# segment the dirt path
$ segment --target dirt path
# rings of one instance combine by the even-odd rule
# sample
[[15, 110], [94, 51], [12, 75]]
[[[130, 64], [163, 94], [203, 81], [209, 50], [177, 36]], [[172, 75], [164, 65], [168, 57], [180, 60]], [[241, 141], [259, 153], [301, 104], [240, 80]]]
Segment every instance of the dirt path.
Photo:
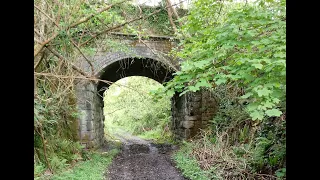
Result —
[[122, 130], [121, 130], [114, 135], [123, 142], [122, 150], [119, 154], [113, 161], [111, 165], [108, 170], [108, 180], [186, 180], [177, 169], [173, 166], [172, 161], [170, 158], [170, 153], [174, 147], [170, 145], [158, 145], [142, 139], [132, 135]]

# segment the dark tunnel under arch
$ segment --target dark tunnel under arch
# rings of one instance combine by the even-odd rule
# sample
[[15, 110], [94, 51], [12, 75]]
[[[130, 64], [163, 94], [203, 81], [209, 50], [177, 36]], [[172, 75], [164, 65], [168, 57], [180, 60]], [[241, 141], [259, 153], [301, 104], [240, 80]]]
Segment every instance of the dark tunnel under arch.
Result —
[[[168, 65], [160, 61], [154, 59], [148, 58], [141, 58], [134, 57], [130, 58], [126, 58], [119, 60], [107, 65], [96, 75], [100, 79], [115, 82], [123, 78], [133, 76], [141, 76], [150, 78], [162, 84], [169, 81], [173, 78], [173, 74], [175, 71]], [[111, 85], [101, 81], [97, 84], [97, 89], [101, 97], [103, 97], [103, 92]]]

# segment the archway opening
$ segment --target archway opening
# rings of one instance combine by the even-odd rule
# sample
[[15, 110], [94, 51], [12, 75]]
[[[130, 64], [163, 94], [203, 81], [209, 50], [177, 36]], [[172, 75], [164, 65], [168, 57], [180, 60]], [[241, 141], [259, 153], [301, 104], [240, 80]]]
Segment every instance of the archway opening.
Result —
[[101, 108], [103, 108], [104, 114], [104, 132], [107, 136], [113, 133], [111, 130], [118, 129], [149, 139], [155, 139], [159, 141], [172, 139], [170, 126], [171, 120], [171, 102], [169, 97], [164, 96], [156, 101], [155, 100], [150, 93], [150, 90], [154, 90], [158, 88], [163, 88], [162, 84], [172, 79], [174, 70], [164, 61], [147, 58], [137, 57], [129, 57], [109, 62], [103, 66], [105, 67], [96, 75], [101, 79], [113, 82], [112, 85], [104, 82], [100, 82], [97, 84], [97, 88], [101, 101]]
[[164, 96], [159, 99], [154, 99], [153, 95], [149, 92], [159, 89], [157, 88], [163, 88], [163, 85], [156, 81], [150, 78], [139, 76], [131, 76], [129, 77], [123, 78], [117, 81], [106, 90], [103, 95], [104, 106], [103, 110], [105, 119], [104, 123], [105, 125], [104, 130], [107, 137], [116, 137], [123, 136], [125, 134], [131, 134], [146, 139], [152, 139], [161, 142], [165, 142], [172, 141], [171, 123], [171, 104], [170, 97], [164, 95]]

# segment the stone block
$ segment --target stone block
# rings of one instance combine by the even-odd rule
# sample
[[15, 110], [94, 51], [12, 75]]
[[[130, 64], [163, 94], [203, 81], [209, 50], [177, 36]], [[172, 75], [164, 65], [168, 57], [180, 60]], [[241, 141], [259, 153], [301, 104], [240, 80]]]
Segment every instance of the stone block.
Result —
[[87, 130], [89, 131], [93, 130], [93, 121], [87, 121]]
[[81, 124], [86, 124], [88, 120], [89, 121], [92, 121], [94, 117], [93, 115], [93, 111], [91, 110], [80, 110], [80, 116], [79, 116], [81, 120]]
[[93, 119], [92, 112], [91, 110], [81, 110], [80, 108], [79, 112], [79, 116], [80, 124], [83, 125], [87, 123], [87, 121], [91, 121]]
[[184, 120], [187, 121], [192, 121], [201, 120], [201, 116], [197, 115], [193, 116], [184, 116]]
[[95, 91], [96, 87], [96, 85], [92, 82], [89, 81], [89, 82], [83, 85], [85, 88], [85, 90], [90, 91]]
[[85, 106], [86, 104], [84, 103], [88, 102], [90, 102], [92, 106], [93, 106], [95, 102], [94, 99], [95, 94], [93, 92], [87, 91], [79, 91], [81, 92], [77, 92], [77, 103], [79, 104], [83, 103]]
[[[197, 115], [202, 113], [201, 112], [200, 108], [195, 108], [191, 107], [189, 110], [189, 114], [193, 116], [193, 115]], [[187, 114], [188, 114], [188, 113], [187, 112]]]
[[79, 130], [82, 138], [82, 133], [87, 131], [87, 125], [85, 124], [83, 124], [79, 126]]
[[193, 101], [196, 102], [200, 102], [202, 99], [202, 97], [200, 96], [195, 96], [194, 98], [193, 96]]
[[194, 126], [194, 121], [182, 121], [182, 125], [183, 127], [188, 129]]
[[91, 110], [92, 109], [92, 105], [91, 102], [87, 101], [85, 103], [85, 107], [86, 109], [90, 109]]
[[94, 140], [96, 137], [96, 133], [92, 132], [90, 134], [90, 141]]
[[191, 105], [192, 108], [200, 108], [201, 105], [200, 102], [193, 102]]

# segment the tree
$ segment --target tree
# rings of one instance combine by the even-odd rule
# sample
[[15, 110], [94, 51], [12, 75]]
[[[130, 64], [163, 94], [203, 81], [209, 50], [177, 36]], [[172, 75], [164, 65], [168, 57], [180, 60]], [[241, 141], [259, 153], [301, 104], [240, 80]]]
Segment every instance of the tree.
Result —
[[181, 71], [177, 72], [175, 77], [167, 86], [168, 91], [177, 91], [183, 94], [189, 91], [197, 91], [202, 87], [211, 87], [223, 84], [231, 84], [243, 88], [245, 93], [240, 98], [248, 101], [247, 110], [252, 118], [261, 120], [265, 117], [280, 116], [285, 109], [286, 75], [286, 24], [285, 1], [267, 1], [261, 0], [256, 3], [229, 3], [221, 1], [209, 0], [198, 0], [193, 5], [187, 22], [183, 27], [181, 32], [186, 39], [182, 40], [183, 50], [176, 54], [181, 58], [186, 60], [181, 65]]

